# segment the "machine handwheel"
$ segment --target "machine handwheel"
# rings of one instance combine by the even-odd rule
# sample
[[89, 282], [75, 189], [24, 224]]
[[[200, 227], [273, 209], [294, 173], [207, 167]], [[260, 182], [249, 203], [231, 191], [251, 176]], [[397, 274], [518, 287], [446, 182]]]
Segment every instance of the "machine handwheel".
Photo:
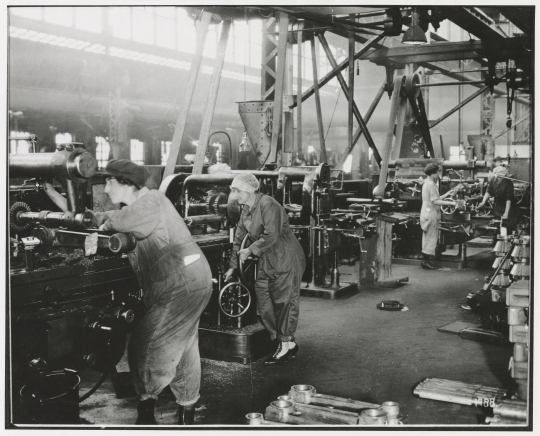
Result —
[[525, 195], [523, 190], [519, 188], [514, 188], [514, 196], [517, 204], [520, 204], [523, 200]]
[[484, 206], [484, 207], [478, 210], [477, 215], [478, 216], [487, 216], [492, 214], [493, 204], [492, 200], [490, 199], [488, 199], [488, 200]]
[[[238, 270], [241, 282], [247, 287], [253, 290], [255, 286], [255, 282], [257, 275], [258, 257], [252, 254], [243, 262], [238, 261]], [[249, 240], [249, 233], [244, 238], [240, 246], [240, 250], [247, 248], [250, 244], [248, 244]]]
[[251, 295], [247, 287], [239, 282], [233, 282], [226, 285], [220, 292], [218, 301], [220, 309], [226, 316], [234, 318], [239, 317], [246, 313], [250, 306], [251, 302]]
[[[456, 205], [445, 205], [441, 206], [441, 209], [444, 214], [452, 214], [456, 211], [458, 206]], [[455, 200], [455, 199], [451, 197], [447, 200]]]

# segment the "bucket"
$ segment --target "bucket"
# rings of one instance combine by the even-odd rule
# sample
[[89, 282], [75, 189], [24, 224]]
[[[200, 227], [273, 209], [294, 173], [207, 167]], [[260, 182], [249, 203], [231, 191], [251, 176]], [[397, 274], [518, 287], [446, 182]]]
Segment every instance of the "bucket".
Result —
[[25, 385], [21, 390], [20, 394], [23, 405], [27, 412], [28, 421], [32, 423], [43, 424], [79, 424], [79, 390], [80, 378], [77, 372], [69, 369], [52, 372], [45, 376], [34, 380]]

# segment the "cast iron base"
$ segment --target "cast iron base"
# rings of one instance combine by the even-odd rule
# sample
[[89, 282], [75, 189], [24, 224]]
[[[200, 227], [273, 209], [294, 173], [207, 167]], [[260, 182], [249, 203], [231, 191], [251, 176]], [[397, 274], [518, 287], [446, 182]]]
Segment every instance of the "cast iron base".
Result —
[[319, 286], [311, 284], [301, 287], [300, 291], [300, 295], [303, 296], [327, 299], [335, 299], [342, 298], [353, 295], [359, 293], [359, 291], [357, 283], [348, 283], [344, 282], [338, 287], [331, 287]]

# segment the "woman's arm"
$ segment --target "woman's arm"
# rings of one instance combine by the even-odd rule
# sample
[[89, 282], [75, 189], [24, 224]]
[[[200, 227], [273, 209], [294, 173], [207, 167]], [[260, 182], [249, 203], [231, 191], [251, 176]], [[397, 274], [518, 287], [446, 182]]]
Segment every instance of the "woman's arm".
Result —
[[505, 211], [502, 217], [503, 220], [508, 219], [511, 206], [512, 202], [511, 200], [507, 200], [506, 202], [506, 206]]
[[229, 269], [235, 270], [238, 266], [237, 254], [240, 248], [242, 242], [246, 234], [248, 233], [242, 221], [242, 216], [238, 222], [235, 234], [235, 238], [233, 244], [232, 251], [229, 262]]

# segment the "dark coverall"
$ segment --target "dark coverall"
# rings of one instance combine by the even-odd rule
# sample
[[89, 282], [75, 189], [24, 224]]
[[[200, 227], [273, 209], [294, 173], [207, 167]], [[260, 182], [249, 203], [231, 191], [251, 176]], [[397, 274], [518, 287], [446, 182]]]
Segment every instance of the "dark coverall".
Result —
[[275, 199], [259, 192], [252, 207], [244, 206], [237, 228], [233, 248], [233, 254], [230, 260], [230, 268], [237, 268], [238, 260], [236, 255], [245, 236], [249, 231], [250, 239], [254, 242], [248, 247], [253, 254], [259, 257], [259, 266], [255, 289], [259, 314], [262, 324], [269, 332], [272, 340], [293, 341], [299, 317], [299, 300], [301, 281], [306, 264], [303, 250], [290, 228], [286, 211]]
[[[505, 226], [509, 234], [516, 230], [520, 214], [514, 195], [514, 188], [513, 183], [511, 180], [495, 177], [489, 182], [487, 191], [489, 195], [493, 197], [493, 216], [500, 218], [504, 215], [506, 208], [506, 203], [509, 199], [511, 203], [508, 219], [503, 222], [503, 226]], [[496, 236], [498, 232], [496, 230], [494, 241], [497, 240]]]
[[212, 279], [210, 267], [203, 253], [193, 239], [183, 220], [171, 203], [161, 191], [149, 190], [145, 187], [139, 191], [139, 198], [131, 205], [116, 211], [95, 213], [99, 223], [104, 222], [104, 229], [133, 233], [137, 240], [137, 248], [127, 255], [144, 293], [143, 299], [147, 312], [133, 332], [128, 347], [128, 357], [133, 384], [141, 402], [150, 398], [157, 399], [158, 394], [169, 384], [177, 403], [184, 406], [194, 404], [199, 398], [201, 368], [198, 344], [198, 326], [200, 317], [212, 294]]

